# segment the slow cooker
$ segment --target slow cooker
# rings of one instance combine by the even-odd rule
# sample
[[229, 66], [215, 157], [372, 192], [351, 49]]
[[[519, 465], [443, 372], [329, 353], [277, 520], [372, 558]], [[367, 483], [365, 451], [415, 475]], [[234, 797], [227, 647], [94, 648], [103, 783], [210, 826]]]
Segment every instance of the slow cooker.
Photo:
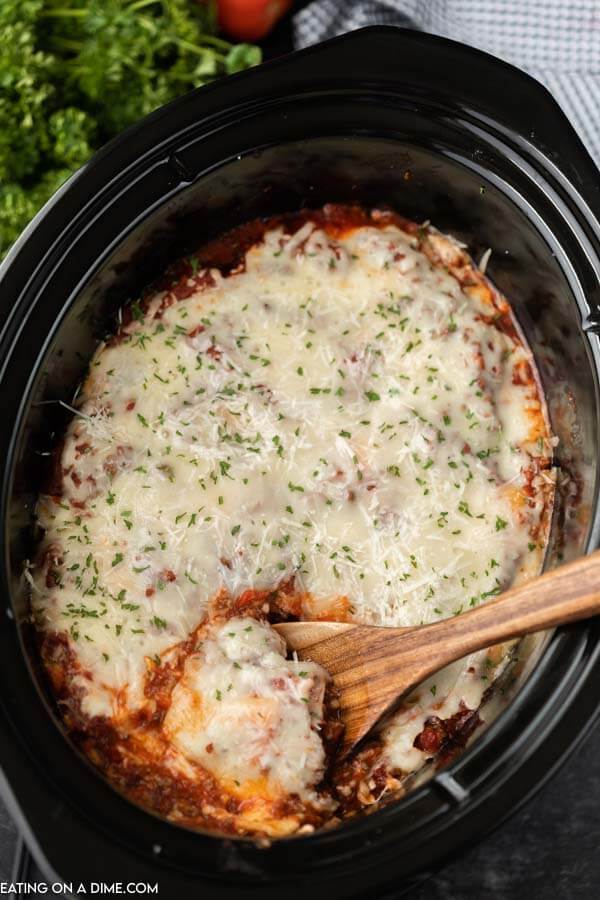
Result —
[[597, 620], [560, 629], [517, 668], [496, 720], [447, 768], [436, 773], [400, 801], [334, 829], [264, 844], [246, 839], [227, 839], [179, 828], [136, 807], [112, 789], [68, 743], [39, 666], [22, 564], [35, 552], [34, 507], [54, 439], [70, 414], [66, 409], [96, 344], [109, 328], [117, 308], [179, 256], [244, 220], [335, 201], [391, 206], [412, 219], [429, 220], [466, 242], [474, 255], [492, 247], [488, 273], [513, 306], [537, 360], [558, 445], [556, 459], [562, 492], [553, 525], [548, 567], [597, 547], [600, 527], [597, 465], [600, 351], [600, 177], [560, 108], [541, 85], [511, 66], [460, 44], [412, 31], [384, 27], [364, 29], [187, 94], [136, 125], [104, 148], [56, 194], [28, 227], [0, 269], [0, 376], [3, 416], [1, 432], [3, 549], [1, 558], [0, 647], [0, 778], [3, 796], [47, 878], [77, 885], [81, 882], [158, 882], [160, 897], [268, 898], [394, 896], [499, 823], [549, 778], [597, 718], [600, 669]]

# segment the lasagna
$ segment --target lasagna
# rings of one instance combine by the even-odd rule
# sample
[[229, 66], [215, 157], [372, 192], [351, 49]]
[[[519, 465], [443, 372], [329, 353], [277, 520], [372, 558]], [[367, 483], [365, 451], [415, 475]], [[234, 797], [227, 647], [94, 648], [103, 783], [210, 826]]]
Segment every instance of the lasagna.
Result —
[[41, 655], [67, 729], [77, 745], [116, 788], [143, 806], [181, 825], [225, 834], [269, 838], [313, 831], [402, 795], [416, 773], [442, 765], [486, 720], [486, 699], [512, 659], [509, 644], [460, 660], [421, 686], [353, 755], [341, 761], [335, 753], [343, 728], [327, 671], [291, 656], [271, 624], [289, 620], [340, 620], [383, 626], [416, 626], [467, 611], [541, 569], [553, 496], [551, 433], [531, 354], [505, 300], [456, 240], [388, 211], [333, 206], [249, 223], [201, 248], [120, 313], [115, 333], [97, 349], [73, 405], [73, 417], [56, 452], [53, 478], [36, 511], [44, 536], [29, 577]]

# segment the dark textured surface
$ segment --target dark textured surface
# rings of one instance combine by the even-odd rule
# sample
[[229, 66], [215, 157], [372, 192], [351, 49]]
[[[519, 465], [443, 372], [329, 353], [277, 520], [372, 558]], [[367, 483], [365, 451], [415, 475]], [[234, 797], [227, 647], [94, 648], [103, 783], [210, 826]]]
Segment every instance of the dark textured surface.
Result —
[[484, 897], [494, 900], [588, 900], [599, 895], [600, 881], [600, 857], [597, 852], [600, 833], [600, 728], [596, 728], [593, 733], [545, 788], [514, 816], [480, 844], [441, 871], [412, 896], [414, 900], [478, 900]]
[[17, 831], [4, 806], [0, 800], [0, 882], [7, 880], [11, 877], [16, 845], [18, 840]]
[[[494, 900], [582, 900], [598, 896], [600, 883], [600, 856], [597, 851], [600, 834], [600, 729], [599, 727], [547, 786], [515, 816], [480, 844], [446, 867], [421, 887], [410, 892], [411, 900], [479, 900], [484, 897]], [[0, 805], [0, 882], [10, 879], [17, 838], [17, 833], [4, 807]], [[29, 880], [40, 880], [33, 872]]]

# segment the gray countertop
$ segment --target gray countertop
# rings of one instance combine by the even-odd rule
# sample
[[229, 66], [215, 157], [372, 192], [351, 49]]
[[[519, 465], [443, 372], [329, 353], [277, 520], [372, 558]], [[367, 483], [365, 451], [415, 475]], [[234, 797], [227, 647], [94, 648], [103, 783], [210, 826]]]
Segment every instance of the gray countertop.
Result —
[[[410, 895], [412, 900], [478, 900], [483, 897], [493, 900], [547, 900], [588, 900], [598, 895], [600, 884], [600, 855], [598, 849], [600, 834], [600, 726], [544, 789], [518, 813], [481, 843], [447, 866]], [[4, 807], [0, 804], [0, 882], [10, 880], [18, 837], [17, 832]]]

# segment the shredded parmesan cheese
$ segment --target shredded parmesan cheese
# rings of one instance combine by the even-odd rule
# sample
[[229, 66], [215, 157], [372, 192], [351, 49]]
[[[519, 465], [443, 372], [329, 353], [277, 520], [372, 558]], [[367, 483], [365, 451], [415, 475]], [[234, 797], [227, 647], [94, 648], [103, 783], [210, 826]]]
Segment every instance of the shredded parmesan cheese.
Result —
[[[418, 625], [463, 612], [539, 569], [544, 540], [537, 539], [545, 500], [530, 467], [548, 451], [543, 413], [527, 350], [519, 339], [497, 328], [486, 291], [462, 284], [446, 270], [463, 250], [433, 230], [426, 254], [415, 237], [395, 226], [355, 228], [335, 239], [309, 221], [293, 235], [274, 228], [246, 254], [245, 265], [225, 279], [215, 270], [190, 280], [190, 295], [169, 304], [164, 291], [124, 327], [120, 340], [102, 346], [93, 361], [62, 451], [63, 495], [40, 499], [38, 518], [45, 531], [44, 563], [34, 570], [33, 610], [41, 630], [65, 635], [86, 676], [77, 680], [83, 714], [118, 718], [147, 706], [144, 684], [149, 659], [158, 659], [199, 627], [215, 594], [269, 589], [290, 579], [303, 598], [304, 617], [339, 615], [373, 625]], [[175, 751], [231, 783], [250, 781], [267, 772], [268, 789], [312, 798], [324, 766], [323, 749], [314, 723], [321, 713], [323, 676], [311, 666], [303, 680], [267, 625], [257, 625], [251, 644], [244, 636], [244, 620], [235, 620], [188, 659], [164, 726]], [[451, 715], [465, 698], [476, 708], [486, 687], [484, 653], [455, 665], [423, 687], [383, 735], [390, 765], [408, 772], [424, 760], [412, 741], [433, 709]]]

